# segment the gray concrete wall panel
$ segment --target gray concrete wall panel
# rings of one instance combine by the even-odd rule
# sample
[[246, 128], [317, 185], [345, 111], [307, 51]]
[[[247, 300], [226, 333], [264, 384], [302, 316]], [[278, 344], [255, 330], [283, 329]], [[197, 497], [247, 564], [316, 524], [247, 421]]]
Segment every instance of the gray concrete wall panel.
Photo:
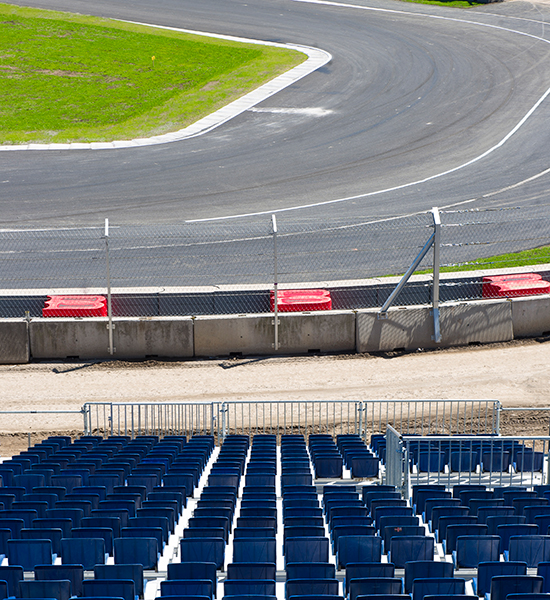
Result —
[[536, 337], [550, 333], [550, 297], [547, 295], [537, 297], [514, 298], [511, 302], [512, 310], [512, 318], [514, 338]]
[[413, 350], [419, 348], [427, 348], [436, 347], [431, 337], [433, 333], [433, 319], [428, 307], [410, 307], [408, 308], [397, 308], [389, 310], [386, 318], [379, 318], [379, 310], [358, 311], [356, 325], [357, 331], [356, 344], [358, 353], [386, 351], [392, 351], [398, 349]]
[[479, 343], [487, 343], [513, 340], [512, 314], [510, 301], [504, 300], [487, 300], [442, 306], [440, 312], [440, 327], [443, 347], [450, 346], [458, 346]]
[[116, 352], [112, 357], [109, 353], [107, 318], [92, 319], [48, 319], [33, 319], [30, 324], [30, 348], [31, 356], [36, 359], [57, 359], [76, 358], [84, 360], [117, 358], [142, 359], [153, 356], [158, 357], [184, 358], [193, 356], [193, 322], [191, 318], [149, 319], [114, 319], [115, 328], [113, 332], [114, 345]]
[[5, 319], [0, 321], [0, 364], [21, 364], [29, 362], [30, 358], [29, 346], [28, 325], [27, 320], [9, 320]]

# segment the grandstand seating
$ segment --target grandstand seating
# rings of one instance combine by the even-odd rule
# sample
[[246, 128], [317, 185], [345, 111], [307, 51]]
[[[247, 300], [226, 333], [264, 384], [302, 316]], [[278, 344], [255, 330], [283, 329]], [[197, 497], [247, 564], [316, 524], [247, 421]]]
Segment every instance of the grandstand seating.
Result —
[[[508, 594], [550, 593], [550, 488], [546, 486], [503, 486], [493, 488], [478, 484], [413, 486], [411, 499], [403, 498], [400, 490], [377, 482], [385, 461], [385, 438], [373, 436], [369, 445], [358, 435], [280, 435], [280, 449], [275, 435], [258, 434], [252, 437], [228, 434], [218, 450], [210, 436], [180, 436], [94, 437], [77, 440], [50, 438], [0, 466], [0, 555], [6, 555], [0, 568], [0, 595], [12, 596], [68, 600], [71, 596], [152, 600], [151, 589], [162, 599], [284, 600], [464, 600], [467, 588], [480, 596], [492, 592], [492, 600], [505, 600]], [[496, 439], [491, 444], [454, 446], [421, 441], [412, 451], [412, 473], [446, 474], [474, 469], [479, 476], [490, 467], [507, 476], [516, 469], [536, 471], [544, 458], [517, 445], [506, 446]], [[475, 573], [471, 588], [465, 587], [462, 569]], [[530, 596], [513, 600], [547, 600]], [[537, 575], [527, 575], [527, 569], [537, 569]]]

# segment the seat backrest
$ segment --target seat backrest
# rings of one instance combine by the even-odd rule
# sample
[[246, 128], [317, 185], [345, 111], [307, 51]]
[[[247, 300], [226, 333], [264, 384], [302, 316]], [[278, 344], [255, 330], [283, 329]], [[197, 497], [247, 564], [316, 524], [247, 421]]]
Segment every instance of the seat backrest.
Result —
[[349, 584], [349, 596], [350, 600], [356, 600], [357, 597], [362, 595], [383, 594], [401, 594], [403, 590], [403, 584], [401, 578], [387, 577], [369, 577], [365, 578], [350, 579]]
[[522, 536], [511, 536], [509, 543], [509, 550], [508, 554], [509, 560], [516, 561], [525, 561], [528, 567], [534, 568], [541, 562], [546, 562], [550, 561], [550, 536], [546, 535], [524, 535]]
[[333, 578], [323, 579], [311, 578], [313, 579], [287, 579], [285, 586], [285, 597], [289, 599], [293, 596], [306, 594], [315, 596], [338, 595], [339, 591], [339, 584], [338, 580]]
[[105, 540], [102, 538], [76, 538], [64, 538], [61, 540], [62, 550], [62, 561], [68, 564], [82, 564], [85, 570], [92, 570], [96, 564], [104, 564], [106, 551]]
[[20, 597], [20, 583], [24, 578], [24, 570], [22, 566], [13, 565], [15, 566], [0, 566], [0, 580], [7, 581], [8, 596], [13, 597]]
[[[291, 538], [286, 541], [285, 548], [285, 563], [302, 562], [328, 562], [329, 556], [329, 542], [327, 538], [323, 537], [301, 537], [299, 538]], [[270, 562], [276, 562], [273, 560]]]
[[460, 536], [483, 535], [488, 535], [488, 529], [487, 525], [473, 524], [467, 524], [463, 525], [447, 525], [446, 534], [444, 541], [444, 549], [446, 554], [452, 554], [452, 552], [456, 550], [456, 539]]
[[69, 580], [71, 584], [70, 591], [72, 596], [82, 596], [82, 583], [84, 579], [84, 569], [82, 565], [37, 565], [34, 570], [35, 580], [43, 581], [50, 580]]
[[513, 561], [515, 562], [489, 561], [491, 562], [480, 562], [478, 566], [478, 571], [476, 585], [476, 591], [478, 595], [482, 597], [486, 594], [490, 593], [491, 581], [492, 577], [506, 575], [527, 575], [527, 564], [524, 562]]
[[414, 579], [443, 578], [452, 578], [454, 573], [454, 568], [452, 563], [444, 561], [421, 560], [419, 561], [410, 561], [405, 563], [404, 570], [404, 587], [405, 593], [412, 593], [412, 584]]
[[20, 588], [21, 598], [54, 598], [57, 600], [68, 600], [71, 596], [71, 581], [67, 579], [55, 580], [21, 581], [20, 584]]
[[337, 561], [337, 568], [340, 569], [346, 568], [347, 564], [351, 563], [366, 562], [381, 562], [382, 550], [382, 539], [378, 536], [344, 536], [339, 538], [339, 543], [336, 557]]
[[260, 562], [265, 563], [276, 563], [276, 541], [272, 538], [239, 538], [234, 540], [233, 545], [233, 563], [240, 563]]
[[404, 568], [406, 562], [420, 560], [433, 560], [435, 544], [434, 538], [425, 536], [403, 536], [401, 537], [395, 537], [391, 539], [389, 556], [389, 560], [398, 568]]
[[12, 539], [8, 541], [8, 559], [10, 566], [18, 565], [22, 566], [25, 571], [30, 571], [34, 570], [35, 566], [41, 564], [52, 564], [53, 560], [53, 556], [52, 541], [43, 539], [32, 539], [26, 540], [18, 539], [14, 540]]
[[537, 525], [531, 524], [504, 524], [498, 526], [496, 534], [501, 538], [501, 552], [507, 551], [509, 548], [509, 541], [512, 536], [538, 535], [539, 529]]
[[224, 597], [243, 594], [268, 595], [275, 595], [275, 580], [268, 580], [264, 579], [256, 580], [252, 579], [242, 580], [228, 580], [226, 579], [224, 583]]
[[543, 578], [539, 576], [521, 575], [498, 575], [492, 577], [490, 589], [491, 600], [506, 600], [507, 594], [520, 593], [540, 593], [542, 590]]
[[85, 580], [83, 583], [83, 597], [105, 597], [109, 596], [123, 599], [124, 600], [135, 600], [136, 591], [135, 590], [135, 582], [130, 579], [103, 579], [95, 580]]
[[461, 578], [451, 578], [418, 578], [413, 580], [412, 587], [412, 600], [423, 600], [425, 596], [429, 595], [456, 594], [465, 594], [465, 580]]
[[313, 562], [305, 563], [288, 563], [286, 566], [287, 579], [312, 579], [316, 578], [321, 579], [334, 579], [336, 576], [336, 569], [334, 564], [321, 562]]
[[227, 565], [227, 579], [244, 580], [260, 580], [264, 579], [269, 580], [276, 580], [276, 563], [232, 563]]
[[161, 581], [161, 596], [183, 596], [192, 595], [205, 596], [209, 598], [213, 598], [213, 582], [209, 579], [174, 579], [170, 580]]
[[155, 569], [157, 565], [160, 550], [157, 539], [152, 537], [123, 537], [114, 539], [114, 560], [115, 564], [141, 564], [144, 569]]
[[[225, 541], [219, 538], [185, 538], [180, 541], [181, 562], [212, 562], [216, 564], [216, 568], [223, 570], [225, 554]], [[261, 561], [264, 562], [273, 562], [271, 561]]]
[[475, 535], [471, 536], [458, 536], [456, 543], [456, 562], [457, 568], [476, 568], [480, 562], [488, 562], [497, 561], [500, 556], [500, 545], [501, 541], [499, 536], [494, 536], [484, 535], [478, 536]]

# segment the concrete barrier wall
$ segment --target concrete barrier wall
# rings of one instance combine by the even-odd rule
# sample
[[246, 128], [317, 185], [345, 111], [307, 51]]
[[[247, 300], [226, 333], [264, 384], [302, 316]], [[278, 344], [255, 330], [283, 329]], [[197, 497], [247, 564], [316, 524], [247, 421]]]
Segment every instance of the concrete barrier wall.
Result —
[[[200, 357], [247, 354], [267, 355], [274, 354], [274, 315], [239, 316], [197, 317], [194, 322], [194, 333], [195, 355]], [[279, 314], [279, 334], [280, 353], [292, 353], [303, 354], [311, 351], [330, 352], [355, 351], [355, 313], [351, 311], [329, 311], [331, 312]]]
[[434, 331], [433, 311], [428, 307], [407, 307], [391, 309], [383, 319], [377, 310], [357, 311], [357, 352], [392, 351], [398, 349], [411, 350], [419, 348], [427, 348], [446, 347], [511, 340], [513, 336], [511, 302], [507, 300], [488, 300], [484, 301], [449, 304], [440, 307], [440, 321], [441, 343], [436, 344], [433, 339]]
[[[107, 318], [69, 319], [45, 318], [0, 320], [0, 364], [20, 364], [30, 360], [109, 359], [181, 358], [238, 355], [274, 355], [274, 315], [259, 315], [183, 317], [115, 318], [113, 336], [116, 351], [113, 357], [109, 355]], [[310, 352], [371, 352], [457, 346], [475, 343], [503, 342], [516, 338], [541, 336], [550, 332], [550, 296], [454, 303], [448, 303], [440, 307], [441, 344], [436, 344], [432, 338], [434, 330], [433, 315], [429, 306], [391, 308], [386, 318], [380, 318], [378, 309], [283, 314], [279, 315], [279, 354], [306, 354]]]
[[30, 354], [28, 324], [26, 320], [16, 319], [5, 319], [0, 322], [0, 364], [20, 364], [29, 362]]
[[32, 319], [29, 325], [31, 359], [56, 359], [77, 358], [82, 360], [115, 358], [120, 359], [144, 359], [150, 357], [183, 358], [194, 356], [193, 341], [193, 322], [191, 318], [157, 318], [114, 319], [113, 341], [116, 352], [112, 357], [109, 353], [109, 338], [106, 318], [84, 318], [80, 319], [48, 318]]

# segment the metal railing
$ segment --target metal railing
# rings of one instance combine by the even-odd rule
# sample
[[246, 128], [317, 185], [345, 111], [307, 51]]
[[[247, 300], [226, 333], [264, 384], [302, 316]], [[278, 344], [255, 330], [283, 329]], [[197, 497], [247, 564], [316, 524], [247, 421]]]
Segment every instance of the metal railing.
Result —
[[500, 403], [493, 400], [326, 400], [312, 401], [298, 400], [195, 403], [88, 403], [83, 407], [86, 434], [135, 436], [149, 434], [162, 436], [172, 434], [186, 435], [203, 434], [214, 435], [219, 444], [228, 434], [241, 433], [252, 436], [261, 433], [287, 434], [298, 433], [307, 436], [316, 433], [328, 433], [334, 436], [345, 433], [356, 433], [367, 441], [372, 433], [385, 433], [388, 425], [406, 433], [419, 435], [436, 434], [484, 434], [498, 433]]
[[549, 483], [549, 468], [550, 436], [497, 436], [493, 435], [429, 436], [414, 436], [402, 435], [393, 428], [388, 427], [386, 441], [386, 459], [385, 480], [403, 490], [404, 495], [410, 495], [411, 486], [416, 485], [444, 484], [448, 489], [457, 484], [482, 484], [489, 487], [525, 485], [529, 487]]
[[84, 404], [85, 424], [84, 435], [121, 435], [133, 438], [139, 435], [157, 435], [161, 437], [168, 435], [184, 435], [188, 437], [195, 435], [214, 435], [218, 440], [219, 432], [219, 419], [221, 403], [217, 402], [207, 403], [114, 403], [94, 402]]

